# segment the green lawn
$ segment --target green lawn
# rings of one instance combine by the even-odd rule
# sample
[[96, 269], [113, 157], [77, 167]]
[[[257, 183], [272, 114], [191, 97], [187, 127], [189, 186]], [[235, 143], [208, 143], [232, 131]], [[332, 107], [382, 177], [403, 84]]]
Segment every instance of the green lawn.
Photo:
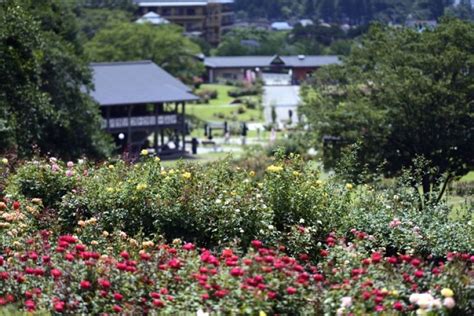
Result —
[[[263, 112], [257, 109], [247, 109], [243, 104], [231, 104], [234, 100], [234, 98], [227, 96], [229, 91], [236, 87], [216, 84], [204, 84], [195, 92], [197, 92], [207, 89], [216, 90], [218, 91], [218, 95], [217, 99], [210, 100], [208, 104], [202, 103], [188, 104], [186, 107], [187, 114], [193, 116], [202, 121], [218, 122], [229, 121], [259, 122], [263, 120]], [[243, 108], [245, 113], [238, 113], [239, 108]], [[258, 97], [246, 97], [249, 98], [255, 99]]]
[[218, 95], [217, 99], [210, 100], [209, 104], [198, 104], [201, 105], [207, 105], [214, 106], [229, 105], [234, 99], [231, 97], [227, 95], [229, 91], [234, 89], [236, 87], [226, 85], [214, 84], [204, 84], [195, 92], [197, 93], [204, 90], [217, 90], [218, 94]]
[[474, 182], [474, 171], [469, 172], [466, 176], [465, 176], [460, 179], [460, 182]]

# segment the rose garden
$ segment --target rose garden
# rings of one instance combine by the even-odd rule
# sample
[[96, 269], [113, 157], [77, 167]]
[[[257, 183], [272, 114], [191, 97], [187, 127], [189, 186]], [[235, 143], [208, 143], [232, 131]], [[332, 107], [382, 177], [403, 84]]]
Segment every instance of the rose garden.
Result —
[[162, 167], [158, 158], [144, 157], [137, 165], [115, 160], [95, 165], [83, 160], [67, 163], [54, 159], [25, 161], [14, 168], [6, 160], [2, 165], [2, 201], [0, 205], [0, 303], [2, 310], [60, 314], [159, 314], [163, 313], [234, 314], [326, 314], [349, 315], [371, 314], [466, 315], [472, 312], [473, 229], [469, 212], [455, 211], [443, 204], [427, 205], [420, 211], [415, 191], [400, 183], [380, 187], [358, 186], [331, 178], [323, 181], [318, 171], [296, 156], [275, 158], [262, 174], [222, 161], [210, 166], [180, 163], [174, 169]]

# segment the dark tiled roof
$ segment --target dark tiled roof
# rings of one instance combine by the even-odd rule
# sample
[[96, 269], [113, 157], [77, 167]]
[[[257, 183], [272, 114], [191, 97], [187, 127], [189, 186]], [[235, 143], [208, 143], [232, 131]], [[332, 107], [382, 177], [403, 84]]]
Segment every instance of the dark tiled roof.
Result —
[[100, 105], [104, 106], [130, 104], [163, 103], [165, 102], [188, 101], [197, 100], [197, 97], [193, 95], [188, 87], [152, 62], [150, 61], [138, 61], [133, 62], [95, 63], [91, 64], [93, 72], [93, 81], [95, 88], [90, 94]]
[[165, 6], [180, 5], [206, 5], [209, 3], [231, 3], [235, 2], [232, 0], [133, 0], [135, 4], [143, 6], [160, 6], [167, 5]]
[[280, 58], [283, 62], [285, 66], [294, 68], [301, 67], [319, 67], [328, 65], [341, 63], [339, 57], [328, 55], [323, 55], [319, 56], [237, 56], [215, 57], [205, 57], [204, 62], [206, 67], [215, 68], [235, 68], [250, 67], [248, 68], [257, 67], [267, 67], [271, 65], [274, 60]]

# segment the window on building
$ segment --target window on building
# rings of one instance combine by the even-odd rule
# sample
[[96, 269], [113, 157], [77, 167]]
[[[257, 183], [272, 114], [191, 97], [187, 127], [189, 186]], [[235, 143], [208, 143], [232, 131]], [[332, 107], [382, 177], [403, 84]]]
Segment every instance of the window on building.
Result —
[[186, 14], [189, 15], [193, 16], [196, 15], [196, 10], [193, 8], [189, 8], [186, 10]]

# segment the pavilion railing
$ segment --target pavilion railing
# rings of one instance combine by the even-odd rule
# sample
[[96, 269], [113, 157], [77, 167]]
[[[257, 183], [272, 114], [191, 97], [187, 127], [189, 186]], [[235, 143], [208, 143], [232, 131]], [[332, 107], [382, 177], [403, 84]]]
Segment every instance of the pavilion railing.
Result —
[[157, 115], [141, 116], [123, 117], [117, 118], [103, 119], [102, 124], [102, 129], [121, 129], [131, 127], [145, 127], [166, 126], [175, 125], [179, 124], [182, 120], [182, 115], [170, 114], [166, 115], [162, 115], [156, 116]]

